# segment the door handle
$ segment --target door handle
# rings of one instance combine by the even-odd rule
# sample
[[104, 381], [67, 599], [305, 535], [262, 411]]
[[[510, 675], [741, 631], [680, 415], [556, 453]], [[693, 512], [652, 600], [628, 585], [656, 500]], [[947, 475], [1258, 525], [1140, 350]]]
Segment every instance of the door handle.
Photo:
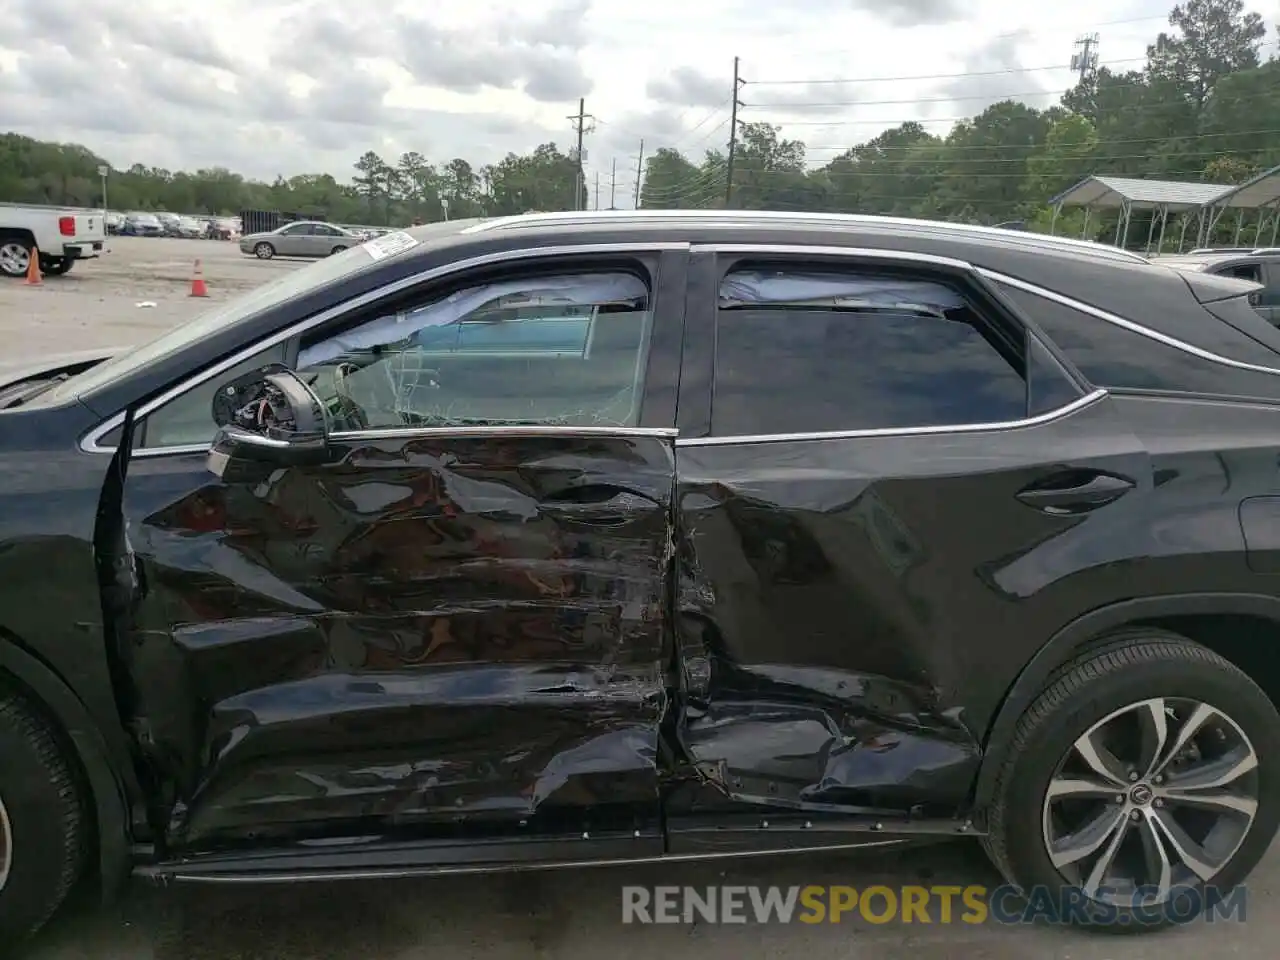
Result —
[[[567, 491], [565, 496], [545, 499], [539, 506], [540, 511], [547, 515], [574, 522], [601, 525], [621, 525], [662, 507], [656, 500], [624, 490], [593, 488], [589, 491]], [[571, 498], [567, 494], [578, 494]]]
[[1047, 478], [1023, 489], [1016, 496], [1023, 503], [1049, 514], [1064, 516], [1081, 514], [1113, 502], [1134, 488], [1136, 484], [1130, 479], [1105, 473], [1095, 472], [1082, 475], [1076, 471]]

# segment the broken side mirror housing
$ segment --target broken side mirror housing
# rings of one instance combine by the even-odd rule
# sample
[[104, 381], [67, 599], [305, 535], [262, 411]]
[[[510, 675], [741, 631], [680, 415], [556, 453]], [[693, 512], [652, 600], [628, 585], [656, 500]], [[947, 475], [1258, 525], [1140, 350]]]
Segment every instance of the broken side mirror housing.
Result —
[[320, 398], [296, 373], [284, 368], [273, 368], [273, 372], [261, 372], [237, 379], [215, 393], [212, 412], [219, 429], [210, 448], [208, 462], [211, 472], [227, 480], [229, 471], [238, 475], [246, 468], [255, 473], [262, 467], [275, 468], [320, 463], [327, 459], [329, 451], [329, 430], [328, 414]]

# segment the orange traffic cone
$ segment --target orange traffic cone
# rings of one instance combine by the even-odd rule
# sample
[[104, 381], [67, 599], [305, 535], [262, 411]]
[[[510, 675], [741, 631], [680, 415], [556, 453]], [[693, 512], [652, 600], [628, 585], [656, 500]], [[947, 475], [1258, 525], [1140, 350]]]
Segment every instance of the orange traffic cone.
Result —
[[38, 248], [33, 246], [30, 252], [28, 268], [25, 281], [26, 285], [42, 285], [42, 276], [39, 264], [39, 255]]
[[202, 274], [201, 260], [197, 259], [194, 265], [194, 273], [189, 297], [208, 297], [208, 290]]

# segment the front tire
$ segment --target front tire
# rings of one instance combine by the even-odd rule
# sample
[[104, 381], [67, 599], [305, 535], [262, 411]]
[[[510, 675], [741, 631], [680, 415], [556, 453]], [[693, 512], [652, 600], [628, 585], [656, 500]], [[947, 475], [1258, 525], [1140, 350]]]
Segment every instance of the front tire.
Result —
[[25, 276], [28, 271], [31, 253], [31, 245], [28, 241], [11, 237], [0, 237], [0, 273], [7, 277], [20, 278]]
[[89, 828], [73, 768], [56, 740], [52, 727], [21, 697], [0, 686], [0, 944], [13, 945], [39, 930], [62, 904], [83, 871]]
[[260, 259], [267, 260], [273, 258], [275, 254], [275, 250], [271, 243], [265, 242], [259, 242], [254, 249], [255, 255]]
[[1004, 877], [1026, 897], [1027, 919], [1043, 917], [1122, 931], [1148, 930], [1194, 919], [1242, 882], [1263, 857], [1280, 823], [1280, 715], [1264, 692], [1238, 668], [1204, 647], [1164, 630], [1126, 631], [1059, 670], [1018, 722], [1011, 751], [999, 775], [983, 846]]
[[334, 247], [331, 251], [331, 255], [337, 255], [343, 252], [349, 248], [340, 245]]

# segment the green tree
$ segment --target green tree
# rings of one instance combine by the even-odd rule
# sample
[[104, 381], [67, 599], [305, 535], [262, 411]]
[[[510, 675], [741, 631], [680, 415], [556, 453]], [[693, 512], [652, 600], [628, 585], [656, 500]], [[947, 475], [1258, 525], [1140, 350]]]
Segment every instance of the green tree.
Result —
[[676, 150], [668, 147], [660, 147], [646, 160], [641, 188], [640, 203], [641, 208], [671, 209], [682, 207], [689, 191], [694, 188], [699, 175], [698, 167]]
[[1148, 47], [1148, 73], [1153, 80], [1170, 80], [1182, 95], [1198, 107], [1204, 104], [1218, 81], [1231, 73], [1256, 67], [1259, 63], [1259, 47], [1267, 31], [1259, 13], [1245, 12], [1243, 0], [1188, 0], [1185, 4], [1175, 5], [1168, 22], [1179, 31], [1176, 35], [1161, 33], [1154, 44]]

